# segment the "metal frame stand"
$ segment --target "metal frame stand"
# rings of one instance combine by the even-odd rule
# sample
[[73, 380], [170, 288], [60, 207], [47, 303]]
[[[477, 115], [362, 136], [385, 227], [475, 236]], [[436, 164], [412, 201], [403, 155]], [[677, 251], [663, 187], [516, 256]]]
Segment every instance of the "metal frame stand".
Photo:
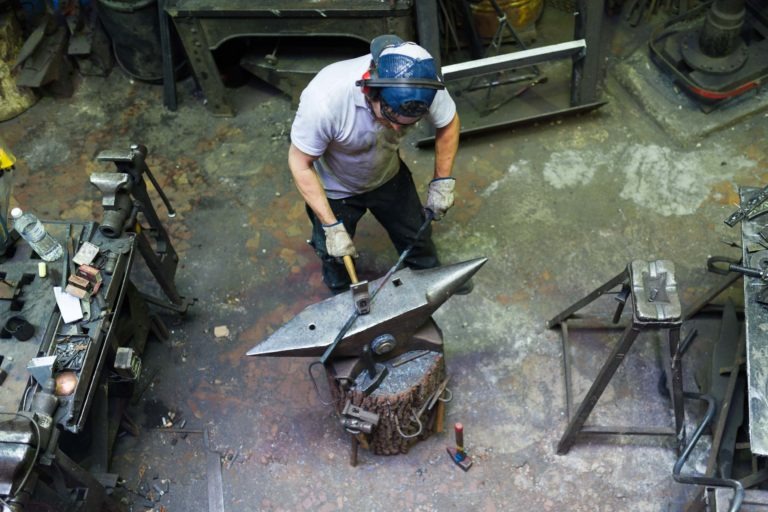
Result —
[[[552, 98], [540, 98], [531, 104], [546, 105], [546, 109], [530, 114], [523, 114], [504, 121], [462, 129], [460, 133], [461, 137], [473, 136], [501, 129], [506, 129], [523, 124], [553, 118], [567, 114], [585, 112], [599, 107], [608, 102], [601, 98], [598, 86], [604, 73], [603, 59], [600, 49], [601, 30], [604, 13], [604, 0], [576, 0], [577, 6], [574, 21], [574, 39], [570, 41], [443, 66], [440, 72], [447, 83], [484, 75], [495, 74], [532, 67], [555, 60], [568, 58], [572, 60], [568, 105], [561, 108], [553, 107]], [[416, 141], [416, 146], [420, 148], [431, 146], [435, 141], [434, 133], [430, 134]], [[541, 74], [519, 90], [518, 94], [531, 89], [531, 85], [542, 82], [545, 75]]]
[[[477, 111], [486, 114], [496, 110], [546, 78], [540, 74], [538, 67], [534, 64], [529, 67], [530, 73], [515, 74], [516, 70], [502, 70], [496, 72], [493, 79], [482, 75], [473, 77], [463, 92], [470, 92], [478, 90], [486, 90], [481, 104], [471, 101], [470, 96], [466, 96], [468, 100]], [[497, 29], [484, 53], [484, 58], [500, 55], [505, 32], [509, 32], [515, 42], [521, 50], [527, 50], [528, 48], [509, 21], [505, 13], [496, 0], [489, 0], [497, 17]], [[499, 86], [515, 84], [522, 82], [527, 82], [505, 98], [493, 103], [491, 98], [493, 90]]]
[[[678, 452], [685, 444], [684, 413], [680, 340], [682, 314], [674, 272], [674, 264], [666, 259], [650, 262], [635, 260], [628, 265], [626, 269], [546, 323], [548, 328], [561, 327], [567, 408], [569, 423], [558, 444], [557, 454], [567, 454], [581, 433], [604, 435], [675, 435], [678, 445]], [[645, 331], [667, 331], [670, 360], [665, 370], [671, 385], [671, 395], [675, 424], [674, 430], [661, 427], [603, 427], [584, 427], [586, 421], [608, 384], [640, 333]], [[621, 289], [616, 298], [619, 302], [611, 325], [591, 324], [589, 328], [616, 328], [627, 300], [631, 298], [632, 306], [632, 318], [595, 379], [575, 414], [571, 416], [572, 405], [568, 335], [568, 319], [574, 317], [575, 313], [619, 285]]]

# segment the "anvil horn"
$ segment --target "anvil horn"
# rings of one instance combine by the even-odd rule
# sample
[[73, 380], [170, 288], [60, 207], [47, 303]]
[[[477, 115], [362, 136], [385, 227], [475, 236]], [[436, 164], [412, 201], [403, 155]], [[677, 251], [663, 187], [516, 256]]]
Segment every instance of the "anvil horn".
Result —
[[[487, 262], [487, 258], [479, 258], [451, 265], [423, 270], [402, 269], [392, 274], [390, 278], [378, 291], [372, 303], [370, 313], [358, 317], [334, 351], [334, 356], [359, 356], [364, 345], [380, 335], [387, 334], [394, 336], [399, 353], [418, 329], [428, 321], [433, 313]], [[246, 355], [265, 356], [320, 356], [335, 339], [353, 312], [352, 293], [348, 291], [309, 306], [263, 341], [248, 351]], [[377, 289], [382, 278], [372, 283], [372, 289]]]

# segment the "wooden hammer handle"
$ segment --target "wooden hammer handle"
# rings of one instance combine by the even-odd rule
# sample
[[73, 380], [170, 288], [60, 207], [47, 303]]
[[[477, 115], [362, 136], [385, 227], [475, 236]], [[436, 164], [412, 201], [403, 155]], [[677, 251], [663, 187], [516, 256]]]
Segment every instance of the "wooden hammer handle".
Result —
[[356, 273], [352, 256], [348, 255], [343, 256], [343, 261], [352, 283], [353, 284], [358, 284], [358, 279]]

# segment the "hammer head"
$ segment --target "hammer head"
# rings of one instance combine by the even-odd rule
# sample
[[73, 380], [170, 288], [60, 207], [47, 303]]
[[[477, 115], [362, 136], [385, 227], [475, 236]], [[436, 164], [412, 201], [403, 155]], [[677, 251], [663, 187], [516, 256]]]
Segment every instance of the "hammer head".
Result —
[[371, 300], [369, 290], [369, 284], [367, 280], [365, 280], [350, 285], [350, 288], [355, 308], [358, 314], [363, 315], [370, 313], [370, 304]]
[[458, 466], [463, 470], [468, 471], [472, 465], [472, 460], [470, 456], [465, 453], [461, 452], [456, 448], [451, 447], [447, 447], [447, 451], [454, 463]]

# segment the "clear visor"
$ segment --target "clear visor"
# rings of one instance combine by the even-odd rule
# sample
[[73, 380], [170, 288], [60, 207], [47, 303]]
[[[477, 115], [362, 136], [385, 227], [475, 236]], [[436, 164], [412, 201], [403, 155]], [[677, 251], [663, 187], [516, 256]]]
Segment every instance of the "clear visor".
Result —
[[[381, 114], [388, 121], [394, 124], [405, 126], [411, 125], [417, 123], [424, 115], [428, 111], [428, 107], [422, 103], [418, 103], [419, 107], [409, 109], [409, 113], [414, 115], [402, 115], [395, 112], [383, 99], [380, 103]], [[410, 105], [414, 107], [416, 105]]]

